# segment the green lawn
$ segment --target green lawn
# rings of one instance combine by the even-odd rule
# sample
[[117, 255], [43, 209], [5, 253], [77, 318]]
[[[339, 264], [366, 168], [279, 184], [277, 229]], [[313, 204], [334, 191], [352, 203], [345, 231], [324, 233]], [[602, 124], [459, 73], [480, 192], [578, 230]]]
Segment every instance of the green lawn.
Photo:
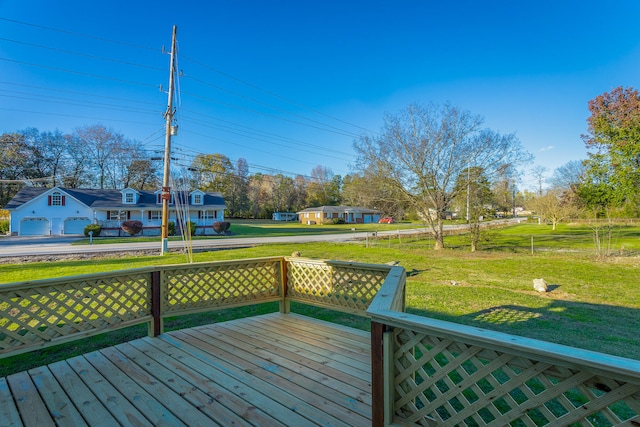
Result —
[[[429, 239], [382, 239], [365, 246], [364, 242], [339, 244], [326, 243], [266, 245], [257, 247], [200, 253], [194, 253], [194, 262], [254, 257], [286, 255], [298, 250], [305, 257], [356, 261], [370, 263], [399, 262], [407, 271], [407, 311], [425, 316], [633, 358], [640, 359], [640, 341], [636, 338], [640, 326], [640, 288], [638, 284], [640, 227], [624, 227], [616, 230], [616, 245], [624, 246], [623, 256], [595, 258], [591, 230], [587, 227], [564, 226], [554, 233], [548, 226], [522, 225], [493, 231], [493, 240], [476, 253], [469, 252], [465, 236], [446, 238], [445, 243], [454, 247], [436, 252], [429, 249]], [[172, 263], [185, 263], [184, 255], [170, 254], [163, 257], [157, 256], [38, 263], [18, 265], [0, 264], [0, 279], [3, 283]], [[209, 322], [241, 315], [251, 315], [267, 308], [262, 307], [204, 314], [195, 319], [176, 320], [179, 328], [199, 322]], [[300, 306], [297, 310], [331, 319], [338, 316], [344, 324], [366, 328], [366, 321]], [[533, 278], [544, 278], [551, 286], [551, 291], [545, 294], [534, 292]], [[530, 252], [531, 235], [539, 242], [546, 236], [546, 249]], [[128, 333], [120, 339], [127, 339], [136, 334]], [[108, 340], [95, 345], [108, 345]]]
[[[237, 237], [245, 237], [250, 238], [272, 236], [312, 235], [321, 234], [353, 233], [354, 229], [359, 232], [364, 231], [372, 231], [393, 230], [424, 227], [424, 224], [407, 222], [392, 224], [372, 224], [308, 225], [295, 222], [283, 222], [267, 220], [229, 220], [231, 227], [228, 235], [202, 236], [194, 236], [194, 239], [221, 239]], [[93, 239], [93, 244], [119, 243], [137, 241], [139, 242], [158, 241], [159, 237], [134, 236], [136, 237], [98, 237]], [[84, 245], [89, 244], [89, 239], [85, 238], [72, 243], [78, 245]], [[180, 236], [170, 236], [169, 240], [181, 240]]]

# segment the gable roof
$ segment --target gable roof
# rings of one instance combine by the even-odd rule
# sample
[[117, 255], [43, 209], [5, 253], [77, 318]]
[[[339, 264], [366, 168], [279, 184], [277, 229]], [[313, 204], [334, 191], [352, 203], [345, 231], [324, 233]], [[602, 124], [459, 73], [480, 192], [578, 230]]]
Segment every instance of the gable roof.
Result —
[[5, 205], [4, 209], [10, 210], [15, 209], [30, 201], [48, 191], [52, 188], [32, 187], [24, 187]]
[[[123, 203], [122, 198], [122, 190], [96, 189], [64, 188], [58, 187], [50, 188], [28, 187], [24, 187], [6, 204], [5, 209], [9, 210], [16, 209], [34, 199], [49, 191], [56, 189], [74, 198], [88, 207], [99, 209], [104, 209], [121, 208], [125, 209], [138, 208], [158, 208], [156, 191], [136, 190], [140, 195], [137, 203]], [[211, 192], [209, 193], [204, 193], [203, 203], [197, 206], [201, 208], [211, 207], [222, 208], [226, 208], [224, 200], [221, 193], [217, 192]], [[180, 197], [180, 201], [186, 198]], [[173, 194], [181, 194], [176, 192]]]

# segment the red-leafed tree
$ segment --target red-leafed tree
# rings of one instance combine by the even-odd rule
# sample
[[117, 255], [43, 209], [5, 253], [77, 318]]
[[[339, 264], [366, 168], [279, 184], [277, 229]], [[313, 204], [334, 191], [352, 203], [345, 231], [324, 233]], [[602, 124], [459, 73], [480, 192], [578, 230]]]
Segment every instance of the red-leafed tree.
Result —
[[[611, 202], [620, 203], [629, 200], [640, 193], [640, 96], [637, 89], [618, 87], [599, 96], [589, 102], [588, 107], [591, 115], [587, 120], [589, 133], [582, 137], [589, 151], [589, 157], [585, 164], [587, 169], [587, 178], [581, 187], [581, 196], [592, 205], [600, 204], [604, 207], [610, 207]], [[601, 194], [604, 190], [603, 199], [601, 204], [593, 198], [594, 194]]]

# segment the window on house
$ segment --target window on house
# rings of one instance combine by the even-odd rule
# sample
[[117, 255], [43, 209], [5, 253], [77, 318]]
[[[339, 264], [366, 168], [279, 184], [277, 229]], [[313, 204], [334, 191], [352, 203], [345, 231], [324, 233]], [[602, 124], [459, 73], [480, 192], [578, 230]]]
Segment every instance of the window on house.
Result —
[[148, 219], [150, 220], [157, 221], [161, 220], [162, 215], [161, 211], [149, 211], [148, 214]]
[[54, 206], [64, 206], [64, 197], [61, 193], [57, 192], [55, 192], [50, 196], [49, 205]]
[[134, 194], [130, 192], [126, 193], [125, 194], [125, 203], [129, 204], [133, 204], [134, 202]]
[[202, 195], [200, 194], [194, 194], [193, 197], [193, 204], [197, 205], [201, 205], [202, 203]]
[[129, 215], [129, 211], [119, 211], [116, 210], [112, 211], [108, 211], [107, 214], [107, 220], [118, 221], [123, 221], [127, 220]]
[[217, 211], [207, 210], [201, 212], [201, 219], [208, 220], [212, 220], [217, 218]]

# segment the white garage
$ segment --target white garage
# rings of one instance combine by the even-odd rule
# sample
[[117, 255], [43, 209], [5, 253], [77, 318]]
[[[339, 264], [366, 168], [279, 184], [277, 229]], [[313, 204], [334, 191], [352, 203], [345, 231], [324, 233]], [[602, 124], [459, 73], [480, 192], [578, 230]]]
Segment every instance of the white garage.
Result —
[[35, 236], [50, 235], [50, 224], [48, 218], [36, 217], [32, 217], [28, 218], [23, 218], [20, 223], [20, 236]]
[[91, 224], [91, 220], [86, 217], [71, 217], [64, 220], [64, 235], [77, 234], [84, 234], [84, 229], [87, 225]]

